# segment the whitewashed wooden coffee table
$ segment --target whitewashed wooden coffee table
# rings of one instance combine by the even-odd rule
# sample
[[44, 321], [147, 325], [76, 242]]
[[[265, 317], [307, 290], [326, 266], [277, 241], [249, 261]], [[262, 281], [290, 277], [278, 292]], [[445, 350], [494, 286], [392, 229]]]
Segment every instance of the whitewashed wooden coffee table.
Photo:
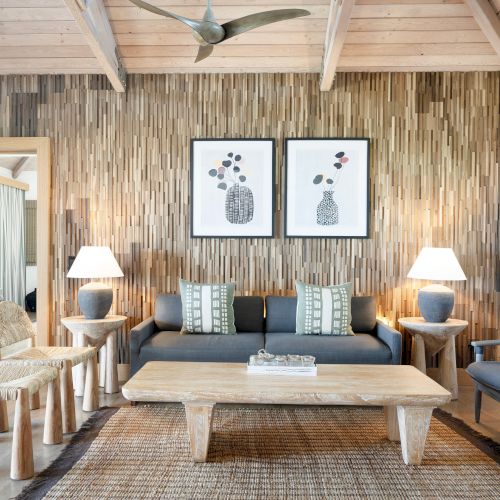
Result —
[[433, 408], [449, 402], [452, 396], [449, 392], [414, 367], [402, 365], [319, 365], [317, 377], [259, 375], [247, 373], [245, 364], [235, 363], [213, 363], [167, 362], [158, 361], [146, 363], [122, 388], [123, 396], [132, 402], [182, 402], [185, 407], [191, 451], [195, 462], [205, 462], [207, 458], [212, 422], [213, 407], [218, 403], [318, 405], [350, 405], [383, 406], [385, 410], [388, 438], [394, 441], [401, 441], [403, 459], [406, 464], [420, 464], [422, 459]]

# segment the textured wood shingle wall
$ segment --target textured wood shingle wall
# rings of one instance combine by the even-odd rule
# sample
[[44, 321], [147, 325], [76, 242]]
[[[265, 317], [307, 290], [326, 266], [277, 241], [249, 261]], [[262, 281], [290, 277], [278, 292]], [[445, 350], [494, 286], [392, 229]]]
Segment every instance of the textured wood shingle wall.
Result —
[[[470, 359], [469, 340], [498, 336], [500, 294], [494, 292], [495, 259], [499, 251], [497, 220], [499, 209], [498, 139], [500, 74], [494, 73], [381, 74], [339, 74], [331, 92], [319, 93], [318, 75], [133, 75], [126, 95], [113, 92], [102, 76], [0, 77], [0, 135], [48, 135], [54, 139], [53, 191], [54, 269], [54, 343], [63, 344], [70, 340], [60, 323], [60, 316], [77, 314], [76, 295], [79, 281], [65, 279], [67, 260], [83, 244], [110, 244], [126, 276], [113, 282], [115, 289], [114, 311], [129, 315], [129, 328], [151, 314], [156, 293], [176, 291], [178, 277], [200, 281], [233, 280], [241, 294], [292, 293], [296, 279], [323, 284], [352, 280], [357, 294], [375, 294], [378, 298], [378, 312], [394, 322], [400, 316], [417, 315], [416, 290], [423, 284], [405, 278], [422, 245], [452, 246], [469, 280], [452, 286], [457, 291], [455, 316], [470, 321], [470, 329], [457, 339], [458, 363], [465, 366]], [[371, 138], [371, 238], [367, 240], [316, 240], [284, 239], [282, 221], [283, 137], [361, 136]], [[277, 141], [277, 237], [271, 240], [190, 239], [189, 234], [189, 144], [192, 137], [275, 137]], [[126, 328], [120, 337], [121, 359], [127, 361]]]

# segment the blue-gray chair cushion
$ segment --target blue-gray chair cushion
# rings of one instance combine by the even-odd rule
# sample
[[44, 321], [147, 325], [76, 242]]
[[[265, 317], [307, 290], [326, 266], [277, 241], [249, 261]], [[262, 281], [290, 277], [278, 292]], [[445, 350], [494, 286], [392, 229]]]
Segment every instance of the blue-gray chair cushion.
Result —
[[[278, 333], [283, 332], [292, 333], [296, 333], [296, 319], [297, 297], [293, 296], [266, 296], [266, 333]], [[353, 332], [373, 332], [376, 326], [376, 306], [375, 297], [371, 296], [353, 296], [351, 300], [351, 311], [352, 319], [351, 324]]]
[[161, 331], [148, 338], [141, 346], [139, 357], [141, 364], [150, 361], [195, 361], [218, 362], [247, 362], [251, 354], [256, 354], [259, 349], [264, 348], [264, 334], [250, 332], [240, 335], [194, 334], [181, 334], [177, 331]]
[[[258, 296], [239, 296], [234, 298], [233, 304], [235, 317], [235, 325], [238, 333], [257, 332], [264, 332], [264, 302], [262, 297]], [[158, 330], [167, 331], [172, 331], [181, 330], [183, 321], [182, 316], [182, 304], [180, 295], [168, 294], [157, 295], [156, 301], [154, 319]]]
[[311, 335], [304, 336], [291, 333], [274, 333], [266, 336], [266, 351], [275, 354], [304, 354], [316, 356], [316, 363], [331, 364], [339, 363], [346, 364], [387, 364], [391, 362], [392, 356], [390, 348], [376, 337], [370, 334], [363, 333], [352, 336], [333, 336]]
[[497, 390], [500, 390], [500, 362], [494, 361], [483, 361], [479, 362], [475, 362], [469, 365], [466, 370], [472, 378], [482, 384]]

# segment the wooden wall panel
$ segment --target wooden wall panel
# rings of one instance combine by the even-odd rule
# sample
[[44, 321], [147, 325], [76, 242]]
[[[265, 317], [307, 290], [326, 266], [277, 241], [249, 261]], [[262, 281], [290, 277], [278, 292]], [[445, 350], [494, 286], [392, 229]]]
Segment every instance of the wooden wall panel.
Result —
[[[454, 285], [457, 294], [455, 316], [470, 321], [468, 332], [457, 339], [458, 362], [462, 367], [470, 361], [469, 340], [498, 337], [500, 294], [494, 292], [494, 265], [499, 252], [498, 229], [499, 191], [498, 142], [500, 73], [375, 73], [371, 74], [338, 74], [333, 91], [320, 93], [318, 74], [166, 75], [131, 75], [127, 94], [115, 94], [103, 76], [0, 77], [0, 136], [15, 133], [53, 137], [54, 145], [52, 226], [54, 230], [54, 343], [65, 344], [70, 337], [60, 324], [61, 316], [78, 313], [75, 296], [80, 281], [65, 279], [67, 260], [83, 244], [110, 244], [126, 276], [112, 282], [115, 289], [114, 312], [129, 315], [127, 329], [151, 314], [156, 293], [177, 291], [178, 277], [200, 281], [233, 280], [240, 294], [293, 293], [295, 279], [322, 284], [352, 280], [357, 294], [376, 294], [379, 314], [394, 323], [398, 317], [418, 314], [415, 292], [423, 284], [405, 278], [422, 245], [452, 246], [469, 280]], [[287, 137], [358, 136], [371, 137], [371, 238], [367, 240], [318, 240], [284, 239], [282, 220], [283, 138]], [[189, 235], [189, 145], [191, 137], [275, 137], [277, 141], [277, 237], [271, 240], [191, 239]], [[127, 361], [126, 328], [120, 336], [121, 360]]]

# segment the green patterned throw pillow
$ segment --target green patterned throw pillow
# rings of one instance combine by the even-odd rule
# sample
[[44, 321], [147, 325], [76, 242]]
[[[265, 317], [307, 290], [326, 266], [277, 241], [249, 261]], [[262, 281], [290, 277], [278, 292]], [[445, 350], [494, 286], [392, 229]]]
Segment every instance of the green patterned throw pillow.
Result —
[[182, 304], [183, 325], [181, 333], [205, 333], [228, 334], [236, 334], [233, 305], [235, 286], [234, 284], [202, 284], [194, 283], [180, 279], [180, 285]]
[[352, 284], [348, 283], [333, 286], [323, 287], [305, 284], [298, 281], [296, 283], [297, 297], [296, 334], [307, 335], [354, 335], [351, 326], [351, 306]]

